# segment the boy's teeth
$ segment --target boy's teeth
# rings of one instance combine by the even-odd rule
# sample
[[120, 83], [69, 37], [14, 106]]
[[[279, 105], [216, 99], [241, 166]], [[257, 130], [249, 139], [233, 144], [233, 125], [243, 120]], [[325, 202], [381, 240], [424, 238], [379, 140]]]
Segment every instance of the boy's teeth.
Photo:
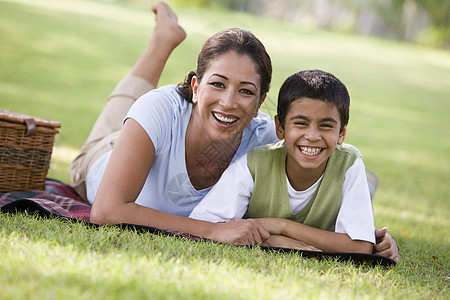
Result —
[[322, 150], [322, 148], [312, 147], [300, 147], [301, 152], [306, 155], [310, 156], [314, 156], [319, 154]]
[[215, 113], [212, 114], [220, 121], [228, 123], [231, 123], [237, 120], [237, 118], [229, 118], [219, 114]]

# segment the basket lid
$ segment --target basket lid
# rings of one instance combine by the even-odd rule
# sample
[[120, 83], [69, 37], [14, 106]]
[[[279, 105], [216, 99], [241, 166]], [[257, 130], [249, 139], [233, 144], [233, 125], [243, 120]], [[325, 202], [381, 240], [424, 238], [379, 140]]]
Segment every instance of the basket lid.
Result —
[[60, 122], [42, 119], [42, 118], [35, 117], [11, 111], [2, 109], [0, 109], [0, 120], [4, 120], [15, 123], [24, 124], [28, 124], [29, 120], [32, 119], [36, 125], [41, 126], [49, 127], [53, 128], [57, 128], [61, 127], [61, 126]]

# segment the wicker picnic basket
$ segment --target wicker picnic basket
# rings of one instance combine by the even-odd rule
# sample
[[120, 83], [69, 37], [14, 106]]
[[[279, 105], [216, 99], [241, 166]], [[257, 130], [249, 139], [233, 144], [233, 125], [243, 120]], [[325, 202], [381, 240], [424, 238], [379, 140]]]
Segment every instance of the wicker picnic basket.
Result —
[[59, 132], [56, 128], [60, 128], [60, 123], [0, 109], [0, 192], [7, 192], [33, 190], [44, 190], [47, 173], [49, 169], [55, 134]]

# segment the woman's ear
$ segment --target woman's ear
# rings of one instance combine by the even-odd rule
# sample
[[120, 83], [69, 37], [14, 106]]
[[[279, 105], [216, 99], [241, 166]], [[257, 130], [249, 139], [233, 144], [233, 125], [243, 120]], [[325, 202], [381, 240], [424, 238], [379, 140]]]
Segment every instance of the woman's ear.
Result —
[[276, 133], [277, 136], [280, 140], [284, 139], [284, 131], [283, 127], [280, 122], [278, 115], [277, 115], [273, 118], [275, 119]]
[[257, 104], [257, 109], [256, 109], [253, 117], [257, 117], [261, 106], [265, 100], [266, 99], [267, 93], [263, 95], [260, 100], [258, 106]]
[[346, 134], [346, 129], [347, 125], [345, 125], [341, 132], [340, 131], [337, 143], [338, 145], [342, 145], [344, 141]]
[[198, 101], [197, 97], [198, 93], [198, 80], [196, 76], [193, 76], [191, 80], [192, 97], [192, 101], [195, 105]]

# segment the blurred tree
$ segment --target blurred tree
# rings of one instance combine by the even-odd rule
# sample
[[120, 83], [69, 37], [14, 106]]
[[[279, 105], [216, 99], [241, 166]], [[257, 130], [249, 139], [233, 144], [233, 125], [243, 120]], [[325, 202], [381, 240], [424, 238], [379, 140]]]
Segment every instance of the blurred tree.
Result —
[[442, 47], [450, 48], [450, 1], [446, 0], [415, 0], [417, 4], [427, 12], [430, 17], [431, 21], [431, 29], [430, 27], [431, 34]]
[[[300, 25], [313, 24], [318, 27], [326, 29], [352, 31], [365, 34], [375, 35], [447, 48], [450, 48], [450, 0], [170, 0], [170, 3], [184, 6], [213, 7], [247, 12], [294, 22]], [[115, 0], [119, 1], [140, 1], [138, 0]]]

